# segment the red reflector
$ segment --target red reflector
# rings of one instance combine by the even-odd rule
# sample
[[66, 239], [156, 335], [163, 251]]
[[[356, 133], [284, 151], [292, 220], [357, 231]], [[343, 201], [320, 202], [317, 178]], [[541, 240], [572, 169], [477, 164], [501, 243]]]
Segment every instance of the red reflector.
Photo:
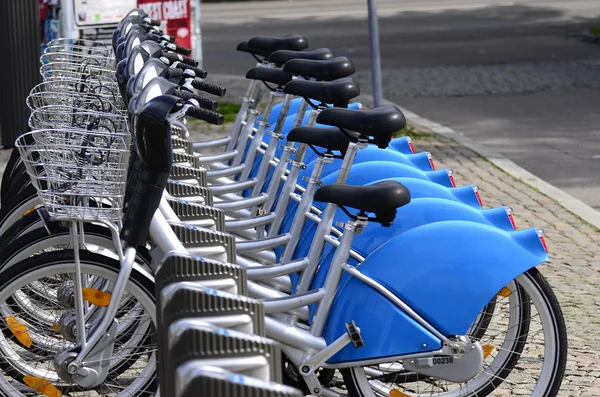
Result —
[[513, 213], [513, 211], [511, 207], [506, 206], [504, 207], [511, 224], [513, 228], [513, 230], [516, 230], [516, 224], [514, 220]]
[[513, 230], [517, 230], [516, 224], [515, 223], [514, 218], [512, 214], [507, 215], [509, 216], [510, 221], [513, 228]]
[[437, 170], [436, 169], [431, 153], [427, 152], [427, 156], [429, 160], [429, 162], [433, 171]]
[[413, 145], [412, 140], [410, 137], [406, 137], [409, 147], [412, 153], [415, 154], [415, 150]]
[[482, 200], [480, 196], [479, 189], [477, 185], [472, 185], [472, 187], [477, 199], [480, 206], [483, 207]]
[[456, 186], [455, 179], [454, 179], [452, 170], [447, 170], [447, 173], [452, 186], [453, 187], [455, 188]]
[[548, 253], [548, 250], [547, 245], [545, 241], [544, 234], [543, 230], [539, 228], [536, 228], [537, 233], [541, 243], [546, 253]]

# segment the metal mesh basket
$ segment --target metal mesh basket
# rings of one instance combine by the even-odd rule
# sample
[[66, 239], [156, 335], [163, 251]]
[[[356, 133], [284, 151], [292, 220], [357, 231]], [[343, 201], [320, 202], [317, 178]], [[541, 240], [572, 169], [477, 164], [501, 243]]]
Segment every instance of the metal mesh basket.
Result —
[[106, 132], [127, 133], [127, 120], [126, 116], [119, 114], [102, 112], [74, 106], [57, 104], [39, 107], [32, 111], [29, 120], [29, 126], [33, 129], [56, 129], [65, 128], [69, 129], [73, 128], [77, 129], [92, 130], [98, 132]]
[[118, 225], [121, 220], [130, 150], [130, 135], [126, 133], [110, 133], [71, 129], [45, 129], [34, 131], [21, 135], [16, 142], [22, 160], [43, 204], [51, 216], [57, 219], [72, 220], [100, 221]]
[[110, 113], [122, 113], [125, 109], [125, 105], [119, 93], [118, 87], [115, 83], [101, 84], [102, 85], [84, 83], [80, 81], [64, 79], [65, 80], [43, 82], [32, 89], [27, 99], [27, 105], [32, 111], [41, 107], [52, 105], [64, 105]]
[[116, 77], [114, 69], [106, 67], [101, 67], [91, 64], [75, 64], [68, 62], [54, 62], [50, 63], [44, 64], [40, 67], [40, 73], [45, 81], [58, 79], [59, 80], [66, 78], [71, 79], [78, 79], [84, 82], [92, 82], [96, 80], [103, 81], [116, 81]]
[[60, 38], [48, 42], [45, 52], [62, 52], [77, 53], [110, 57], [114, 57], [114, 53], [112, 47], [106, 43], [89, 40], [75, 39]]
[[114, 57], [106, 57], [101, 55], [85, 54], [86, 53], [55, 51], [45, 51], [40, 58], [40, 62], [43, 64], [60, 63], [69, 63], [75, 65], [93, 65], [98, 67], [107, 68], [114, 70], [116, 61]]

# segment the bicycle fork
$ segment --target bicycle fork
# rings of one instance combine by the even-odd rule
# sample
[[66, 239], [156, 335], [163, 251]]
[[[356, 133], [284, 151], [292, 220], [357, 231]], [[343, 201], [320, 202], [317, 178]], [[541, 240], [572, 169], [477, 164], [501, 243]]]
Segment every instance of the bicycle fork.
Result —
[[[55, 359], [55, 366], [60, 376], [81, 386], [87, 388], [95, 387], [103, 383], [108, 375], [118, 327], [118, 322], [115, 318], [119, 305], [123, 296], [136, 259], [137, 252], [135, 247], [128, 247], [123, 251], [118, 229], [107, 223], [113, 236], [121, 264], [121, 268], [110, 295], [110, 301], [106, 307], [100, 323], [94, 326], [88, 340], [86, 333], [86, 318], [84, 298], [84, 283], [79, 255], [79, 251], [83, 238], [79, 239], [78, 227], [77, 222], [72, 222], [70, 228], [71, 242], [74, 250], [75, 268], [74, 292], [75, 296], [75, 312], [77, 324], [77, 348], [65, 352], [59, 353]], [[81, 237], [84, 230], [81, 228]]]

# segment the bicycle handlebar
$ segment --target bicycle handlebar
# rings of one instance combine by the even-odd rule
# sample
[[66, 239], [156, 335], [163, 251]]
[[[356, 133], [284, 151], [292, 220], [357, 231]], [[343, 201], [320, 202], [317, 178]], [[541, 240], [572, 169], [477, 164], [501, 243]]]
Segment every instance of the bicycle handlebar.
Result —
[[208, 93], [214, 95], [222, 97], [226, 94], [226, 89], [217, 85], [204, 81], [198, 79], [194, 79], [191, 83], [193, 87], [197, 89]]
[[200, 96], [188, 91], [178, 90], [176, 95], [183, 99], [187, 101], [193, 99], [197, 101], [201, 107], [205, 109], [216, 110], [218, 107], [218, 103], [211, 99]]
[[173, 43], [170, 43], [164, 40], [161, 44], [165, 46], [165, 48], [167, 48], [178, 53], [188, 56], [191, 55], [191, 49], [177, 45]]
[[224, 121], [224, 117], [220, 114], [216, 112], [209, 110], [203, 109], [193, 106], [187, 110], [186, 115], [198, 119], [200, 119], [214, 125], [221, 125]]
[[161, 55], [169, 60], [172, 63], [176, 62], [180, 62], [193, 67], [197, 67], [199, 63], [195, 60], [191, 58], [183, 56], [174, 52], [168, 51], [170, 52], [165, 52]]
[[177, 63], [176, 68], [184, 70], [190, 70], [194, 72], [195, 73], [195, 77], [205, 78], [206, 77], [208, 73], [205, 71], [201, 69], [182, 63]]

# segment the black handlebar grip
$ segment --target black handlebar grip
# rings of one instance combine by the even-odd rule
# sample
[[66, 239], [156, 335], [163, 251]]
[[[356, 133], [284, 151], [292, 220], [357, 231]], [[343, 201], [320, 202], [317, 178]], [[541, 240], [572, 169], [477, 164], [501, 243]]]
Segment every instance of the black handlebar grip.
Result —
[[179, 90], [176, 95], [187, 101], [193, 99], [197, 101], [200, 106], [205, 109], [216, 110], [218, 107], [218, 103], [211, 99], [200, 96], [188, 91]]
[[217, 85], [203, 81], [198, 79], [194, 79], [191, 83], [193, 87], [197, 89], [208, 93], [214, 95], [222, 97], [226, 94], [226, 89]]
[[188, 56], [191, 55], [191, 49], [177, 45], [173, 43], [164, 42], [163, 45], [167, 48], [178, 53]]
[[216, 112], [199, 108], [192, 106], [187, 110], [186, 114], [191, 117], [198, 119], [203, 120], [211, 124], [217, 125], [221, 125], [224, 121], [224, 117], [220, 114]]
[[208, 74], [207, 72], [201, 69], [188, 65], [181, 63], [177, 63], [176, 67], [183, 70], [190, 70], [194, 72], [196, 77], [205, 78]]
[[162, 56], [169, 60], [169, 61], [173, 63], [176, 62], [180, 62], [190, 66], [197, 67], [199, 63], [199, 62], [191, 58], [183, 56], [174, 52], [168, 51], [169, 52], [164, 52]]
[[167, 70], [166, 68], [165, 76], [163, 77], [170, 78], [175, 78], [179, 79], [183, 78], [184, 74], [183, 70], [174, 68], [168, 68]]

